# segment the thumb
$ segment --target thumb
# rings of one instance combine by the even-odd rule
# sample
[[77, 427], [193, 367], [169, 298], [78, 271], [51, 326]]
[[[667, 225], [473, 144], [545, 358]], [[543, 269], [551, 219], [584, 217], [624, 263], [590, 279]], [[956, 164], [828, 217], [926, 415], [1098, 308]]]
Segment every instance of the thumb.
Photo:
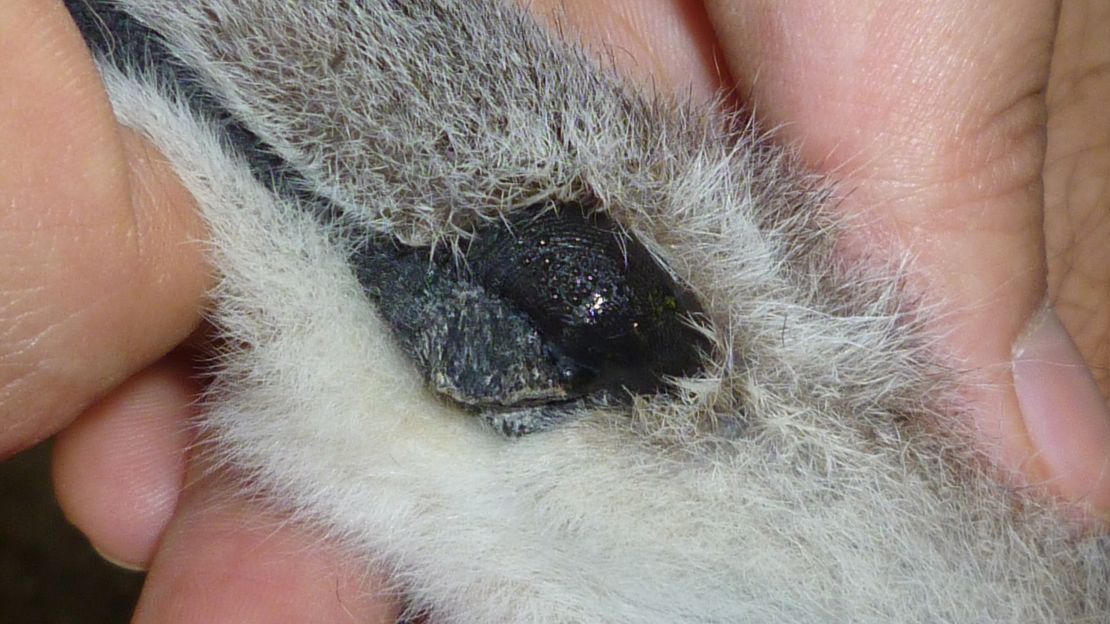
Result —
[[[706, 2], [731, 70], [759, 117], [791, 141], [800, 143], [803, 157], [819, 170], [836, 171], [850, 193], [842, 207], [855, 214], [894, 249], [909, 251], [916, 261], [910, 287], [940, 305], [946, 349], [974, 377], [967, 385], [970, 425], [979, 447], [1000, 467], [1024, 481], [1051, 482], [1059, 492], [1110, 507], [1110, 496], [1093, 494], [1087, 464], [1065, 468], [1054, 458], [1093, 433], [1100, 438], [1080, 446], [1110, 448], [1110, 434], [1101, 401], [1071, 401], [1070, 431], [1048, 435], [1046, 401], [1029, 399], [1049, 383], [1061, 388], [1059, 379], [1024, 367], [1017, 393], [1011, 363], [1013, 351], [1037, 358], [1018, 343], [1028, 325], [1061, 328], [1040, 316], [1046, 276], [1042, 222], [1045, 91], [1055, 28], [1056, 6], [1036, 0], [1007, 3], [966, 3], [956, 0], [904, 3], [885, 0], [832, 4], [816, 1], [731, 3], [721, 0]], [[1057, 358], [1067, 355], [1067, 332], [1043, 330], [1030, 345]], [[847, 246], [864, 246], [863, 235], [848, 239]], [[1081, 362], [1067, 370], [1090, 376]], [[1091, 387], [1077, 382], [1066, 387]]]
[[88, 51], [60, 1], [11, 0], [0, 4], [0, 207], [0, 390], [0, 456], [28, 446], [61, 428], [101, 395], [176, 345], [196, 327], [208, 275], [198, 241], [204, 232], [188, 195], [166, 165], [140, 137], [117, 126]]

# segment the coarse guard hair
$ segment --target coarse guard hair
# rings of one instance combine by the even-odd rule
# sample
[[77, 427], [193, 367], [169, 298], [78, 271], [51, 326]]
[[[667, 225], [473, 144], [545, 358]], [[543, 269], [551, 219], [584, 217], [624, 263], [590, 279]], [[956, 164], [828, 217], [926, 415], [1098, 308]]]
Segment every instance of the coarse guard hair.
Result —
[[[372, 0], [281, 2], [262, 0], [66, 0], [96, 56], [117, 117], [158, 146], [197, 201], [211, 233], [210, 256], [219, 276], [209, 317], [219, 334], [203, 418], [204, 450], [243, 485], [390, 576], [409, 616], [437, 622], [859, 622], [1105, 623], [1110, 615], [1110, 542], [1070, 530], [1051, 508], [996, 484], [939, 416], [960, 411], [959, 389], [923, 329], [926, 313], [899, 288], [900, 261], [845, 260], [833, 253], [840, 223], [829, 213], [830, 185], [805, 171], [747, 117], [675, 102], [630, 86], [601, 62], [532, 21], [525, 9], [495, 0]], [[569, 231], [602, 227], [628, 256], [647, 254], [666, 288], [642, 290], [643, 318], [672, 313], [697, 365], [658, 371], [643, 392], [566, 385], [573, 375], [604, 376], [626, 344], [581, 345], [534, 320], [545, 288], [532, 273], [512, 274], [532, 256], [496, 246], [497, 280], [483, 282], [468, 249], [491, 231], [516, 235], [549, 214], [575, 214]], [[598, 257], [590, 242], [549, 257], [568, 270]], [[475, 326], [511, 328], [484, 341]], [[497, 367], [524, 361], [515, 377]]]

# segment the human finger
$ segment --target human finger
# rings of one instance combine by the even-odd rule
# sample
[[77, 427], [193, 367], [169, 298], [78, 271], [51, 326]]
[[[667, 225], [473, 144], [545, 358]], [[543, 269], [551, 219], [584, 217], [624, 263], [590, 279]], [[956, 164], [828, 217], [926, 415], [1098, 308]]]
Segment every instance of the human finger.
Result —
[[189, 366], [177, 357], [158, 362], [134, 376], [97, 403], [57, 436], [53, 451], [53, 473], [56, 495], [67, 518], [85, 534], [96, 549], [109, 560], [128, 568], [143, 569], [148, 566], [163, 532], [176, 509], [184, 478], [186, 453], [193, 440], [190, 425], [198, 389]]
[[190, 198], [168, 166], [140, 136], [117, 125], [88, 52], [62, 3], [55, 1], [13, 0], [0, 4], [0, 207], [0, 336], [0, 457], [31, 445], [64, 426], [103, 394], [170, 350], [196, 327], [208, 278], [202, 246], [203, 228]]
[[[1069, 418], [1059, 418], [1060, 405], [1044, 400], [1061, 387], [1060, 374], [1070, 377], [1069, 388], [1090, 394], [1089, 372], [1075, 350], [1064, 348], [1071, 340], [1049, 310], [1042, 311], [1046, 276], [1042, 229], [1043, 97], [1052, 50], [1056, 6], [1035, 0], [1020, 5], [940, 0], [910, 5], [882, 0], [847, 5], [812, 2], [739, 4], [708, 0], [709, 13], [714, 20], [729, 64], [759, 116], [771, 125], [781, 125], [785, 139], [800, 141], [803, 157], [816, 167], [835, 172], [850, 191], [842, 207], [861, 218], [867, 238], [887, 240], [887, 247], [915, 257], [911, 286], [941, 311], [939, 332], [956, 366], [971, 371], [968, 387], [972, 435], [997, 465], [1021, 480], [1048, 484], [1063, 495], [1084, 491], [1083, 501], [1110, 509], [1110, 480], [1095, 484], [1090, 453], [1080, 469], [1061, 470], [1060, 456], [1078, 449], [1110, 449], [1110, 419], [1098, 400], [1070, 402]], [[1027, 364], [1048, 360], [1057, 365], [1054, 376]], [[868, 247], [849, 235], [848, 246]]]
[[636, 0], [619, 0], [607, 2], [588, 0], [519, 0], [533, 13], [571, 38], [573, 43], [581, 43], [599, 58], [611, 60], [618, 70], [656, 92], [702, 102], [711, 100], [728, 88], [731, 81], [721, 60], [712, 29], [701, 0], [658, 0], [651, 2]]
[[[206, 478], [189, 487], [162, 540], [151, 567], [133, 620], [134, 624], [210, 624], [214, 622], [259, 623], [349, 622], [394, 624], [399, 610], [378, 576], [319, 537], [239, 496], [232, 495], [214, 478]], [[199, 475], [206, 469], [197, 468], [189, 474]]]

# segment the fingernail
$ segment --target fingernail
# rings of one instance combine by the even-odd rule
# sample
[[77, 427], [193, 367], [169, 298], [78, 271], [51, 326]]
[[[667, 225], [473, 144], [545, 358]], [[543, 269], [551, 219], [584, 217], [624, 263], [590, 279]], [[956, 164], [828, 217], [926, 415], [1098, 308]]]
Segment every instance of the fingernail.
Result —
[[102, 551], [94, 546], [93, 547], [94, 551], [103, 559], [114, 566], [130, 571], [137, 572], [146, 572], [146, 567], [140, 564], [127, 563], [116, 559], [107, 555]]
[[1075, 343], [1051, 307], [1046, 307], [1033, 317], [1014, 345], [1012, 367], [1015, 388], [1025, 425], [1038, 456], [1051, 473], [1049, 486], [1069, 501], [1085, 504], [1097, 517], [1110, 518], [1110, 413], [1098, 387]]

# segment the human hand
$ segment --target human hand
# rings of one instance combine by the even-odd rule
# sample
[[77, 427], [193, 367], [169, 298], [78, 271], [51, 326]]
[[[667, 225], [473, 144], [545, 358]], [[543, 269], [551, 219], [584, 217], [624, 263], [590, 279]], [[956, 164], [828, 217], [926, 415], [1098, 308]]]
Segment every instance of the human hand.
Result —
[[864, 3], [772, 2], [739, 3], [711, 0], [708, 5], [739, 87], [766, 126], [781, 126], [781, 137], [801, 144], [803, 157], [818, 170], [831, 173], [849, 193], [840, 207], [867, 225], [853, 231], [846, 247], [874, 254], [877, 246], [910, 251], [914, 259], [909, 287], [940, 312], [935, 329], [965, 375], [968, 423], [974, 442], [1007, 477], [1019, 484], [1046, 484], [1049, 490], [1106, 518], [1110, 512], [1110, 419], [1104, 397], [1110, 390], [1110, 353], [1104, 347], [1110, 320], [1110, 264], [1105, 261], [1110, 198], [1104, 191], [1110, 175], [1110, 118], [1103, 104], [1110, 93], [1110, 74], [1097, 70], [1110, 60], [1110, 6], [1096, 1], [973, 3], [943, 0], [911, 4], [873, 0]]
[[[780, 136], [802, 142], [803, 156], [817, 169], [831, 172], [851, 192], [841, 207], [870, 220], [867, 239], [878, 233], [889, 247], [909, 248], [917, 257], [914, 287], [944, 306], [949, 343], [980, 384], [973, 414], [981, 445], [1005, 469], [1014, 469], [1034, 483], [1049, 479], [1063, 496], [1102, 504], [1090, 465], [1045, 461], [1078, 446], [1095, 459], [1106, 458], [1097, 418], [1069, 411], [1081, 433], [1044, 440], [1057, 426], [1030, 435], [1010, 383], [1010, 347], [1042, 300], [1046, 273], [1039, 220], [1043, 114], [1035, 94], [1047, 78], [1054, 22], [1049, 7], [1033, 6], [1026, 13], [940, 2], [901, 16], [899, 5], [876, 2], [846, 8], [802, 5], [745, 4], [734, 14], [722, 3], [710, 4], [713, 27], [693, 2], [611, 4], [563, 2], [572, 22], [624, 52], [616, 61], [665, 88], [707, 96], [718, 87], [712, 29], [719, 31], [730, 68], [764, 124], [787, 123]], [[120, 259], [120, 267], [165, 266], [155, 278], [76, 280], [98, 294], [145, 283], [164, 290], [130, 297], [145, 302], [134, 313], [105, 306], [108, 318], [64, 332], [52, 330], [15, 364], [54, 361], [95, 336], [101, 338], [78, 368], [96, 379], [65, 383], [81, 393], [41, 395], [42, 389], [60, 387], [48, 377], [26, 377], [23, 403], [4, 401], [6, 413], [36, 414], [0, 448], [16, 448], [54, 430], [129, 374], [140, 375], [119, 388], [64, 435], [58, 450], [59, 494], [74, 520], [106, 554], [124, 562], [155, 563], [138, 617], [159, 621], [188, 621], [257, 607], [293, 620], [302, 605], [318, 618], [338, 605], [359, 614], [359, 591], [336, 591], [342, 574], [328, 561], [290, 565], [311, 550], [294, 531], [287, 542], [284, 529], [258, 534], [242, 527], [263, 525], [249, 508], [198, 485], [178, 500], [189, 438], [182, 425], [192, 391], [179, 364], [145, 365], [176, 345], [199, 319], [204, 273], [199, 248], [192, 258], [132, 256]], [[51, 196], [18, 200], [38, 211], [23, 211], [24, 219], [43, 218], [43, 206], [91, 206], [76, 216], [105, 215], [127, 205], [146, 218], [163, 210], [182, 223], [163, 232], [174, 244], [142, 244], [145, 253], [176, 252], [204, 234], [180, 188], [138, 138], [105, 139], [106, 129], [117, 132], [108, 113], [82, 121], [68, 112], [74, 93], [99, 93], [89, 65], [85, 83], [74, 83], [73, 73], [44, 72], [60, 81], [54, 91], [18, 101], [34, 102], [41, 130], [14, 136], [12, 115], [0, 129], [0, 146], [38, 146], [42, 136], [58, 136], [58, 106], [74, 121], [63, 130], [93, 133], [56, 142], [71, 149], [89, 148], [95, 166], [107, 165], [103, 145], [131, 156], [95, 179], [132, 180], [151, 197], [132, 201], [125, 181], [111, 201], [96, 204], [88, 191], [54, 188], [26, 172], [82, 171], [63, 155], [46, 154], [35, 167], [0, 172], [0, 191], [16, 198], [32, 191]], [[73, 270], [106, 265], [104, 255], [126, 249], [118, 237], [78, 258], [28, 255], [34, 250], [73, 252], [29, 239], [44, 232], [3, 227], [4, 250], [23, 249], [12, 259]], [[3, 316], [4, 337], [30, 309], [51, 315], [44, 328], [68, 318], [97, 320], [84, 309], [89, 297], [66, 298], [63, 286], [55, 292], [39, 289]], [[1081, 281], [1049, 263], [1047, 275], [1065, 321], [1082, 308], [1096, 319], [1105, 309], [1084, 295]], [[1051, 210], [1047, 226], [1052, 258], [1074, 257], [1074, 266], [1098, 267], [1095, 239], [1072, 248], [1056, 243]], [[1061, 172], [1078, 145], [1073, 139], [1055, 143], [1048, 137]], [[174, 318], [176, 308], [190, 321], [171, 337], [150, 322]], [[131, 519], [153, 516], [127, 528], [115, 517], [119, 499], [136, 504]], [[1049, 167], [1043, 184], [1066, 197], [1065, 176]], [[4, 290], [20, 294], [49, 280], [19, 281], [17, 271]], [[1097, 329], [1078, 341], [1097, 367]], [[1087, 206], [1067, 204], [1058, 215], [1097, 213], [1097, 201]], [[118, 370], [106, 371], [103, 363], [122, 345], [127, 345]], [[1065, 129], [1084, 118], [1072, 104], [1071, 114], [1056, 118]], [[639, 20], [621, 18], [623, 10], [652, 12]], [[120, 475], [144, 477], [122, 491]], [[42, 23], [17, 29], [25, 42]], [[21, 60], [21, 73], [33, 54], [0, 55]], [[259, 565], [236, 563], [244, 549]], [[145, 451], [141, 458], [121, 452], [126, 447]], [[20, 38], [4, 37], [1, 46], [18, 45]], [[110, 332], [119, 325], [142, 336]], [[135, 406], [143, 394], [161, 398]], [[59, 45], [55, 38], [25, 45]], [[284, 573], [304, 568], [300, 579]], [[229, 572], [214, 581], [212, 569]], [[27, 165], [27, 149], [15, 154]], [[848, 244], [862, 250], [866, 238]]]
[[55, 449], [56, 492], [68, 516], [106, 557], [129, 566], [150, 569], [135, 622], [289, 621], [393, 621], [392, 608], [376, 599], [364, 572], [319, 541], [253, 505], [227, 496], [218, 478], [206, 475], [188, 451], [194, 439], [188, 423], [197, 390], [187, 359], [171, 352], [198, 328], [210, 277], [203, 250], [204, 228], [190, 198], [162, 158], [139, 135], [117, 125], [87, 50], [61, 2], [10, 0], [0, 6], [0, 262], [0, 457], [15, 453], [61, 430]]

